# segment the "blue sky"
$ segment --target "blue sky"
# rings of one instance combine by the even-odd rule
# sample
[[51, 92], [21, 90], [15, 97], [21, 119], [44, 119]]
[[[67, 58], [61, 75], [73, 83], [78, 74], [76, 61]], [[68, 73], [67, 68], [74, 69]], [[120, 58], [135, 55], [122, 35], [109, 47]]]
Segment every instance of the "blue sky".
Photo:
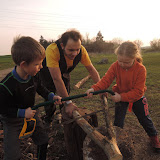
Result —
[[13, 41], [13, 38], [19, 35], [26, 36], [30, 36], [38, 40], [41, 35], [48, 40], [52, 39], [56, 39], [64, 32], [68, 29], [72, 28], [76, 28], [81, 32], [84, 37], [88, 34], [90, 39], [95, 37], [100, 30], [105, 40], [109, 41], [115, 38], [119, 38], [123, 40], [135, 40], [140, 39], [144, 44], [144, 46], [149, 45], [151, 40], [160, 38], [160, 26], [159, 17], [160, 13], [159, 4], [159, 0], [100, 0], [96, 1], [90, 0], [79, 0], [81, 1], [73, 0], [29, 0], [25, 1], [19, 0], [0, 0], [0, 36], [1, 34], [0, 43], [1, 44], [0, 51], [0, 55], [9, 55], [11, 46]]

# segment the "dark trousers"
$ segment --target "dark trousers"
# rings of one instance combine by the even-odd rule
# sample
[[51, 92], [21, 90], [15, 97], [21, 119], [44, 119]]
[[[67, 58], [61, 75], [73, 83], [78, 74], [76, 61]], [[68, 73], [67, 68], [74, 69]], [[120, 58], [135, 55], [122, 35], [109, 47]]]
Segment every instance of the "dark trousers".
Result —
[[[133, 104], [132, 110], [136, 116], [139, 122], [142, 126], [148, 135], [149, 136], [153, 136], [157, 135], [157, 132], [149, 115], [147, 99], [144, 97], [135, 102]], [[118, 102], [120, 103], [116, 103], [115, 110], [115, 116], [114, 125], [119, 127], [123, 129], [124, 123], [125, 118], [129, 103], [127, 102]]]
[[[56, 89], [53, 82], [52, 78], [49, 71], [47, 67], [45, 67], [41, 69], [39, 73], [40, 73], [41, 79], [43, 84], [49, 91], [54, 93], [55, 95]], [[50, 105], [44, 106], [45, 112], [46, 113], [45, 118], [44, 117], [45, 122], [50, 123], [52, 120], [52, 115], [53, 117], [55, 110], [56, 112], [56, 107], [53, 103], [53, 105]], [[48, 99], [44, 100], [47, 101], [48, 101]]]
[[[6, 117], [2, 118], [4, 133], [4, 160], [18, 160], [21, 158], [20, 143], [19, 135], [22, 129], [24, 122], [24, 118], [4, 118]], [[36, 119], [36, 126], [34, 131], [31, 137], [34, 143], [38, 146], [39, 150], [38, 156], [39, 156], [38, 160], [45, 160], [46, 158], [47, 148], [48, 140], [48, 136], [43, 128], [43, 126], [42, 122], [39, 118], [38, 116], [38, 112], [37, 112], [34, 118]], [[41, 149], [42, 147], [43, 149], [43, 150]]]
[[[51, 76], [49, 71], [47, 67], [45, 67], [40, 70], [41, 79], [43, 84], [47, 89], [55, 94], [56, 92], [56, 88], [54, 84]], [[45, 118], [44, 117], [45, 122], [50, 123], [52, 120], [54, 114], [56, 110], [56, 106], [54, 105], [46, 105], [48, 106], [44, 106], [45, 112], [46, 113]], [[70, 77], [69, 72], [68, 74], [64, 74], [68, 76], [65, 78], [64, 76], [63, 74], [62, 77], [63, 81], [67, 90], [68, 94], [70, 93]], [[60, 105], [60, 110], [63, 106], [64, 105]], [[49, 100], [44, 100], [47, 101]]]

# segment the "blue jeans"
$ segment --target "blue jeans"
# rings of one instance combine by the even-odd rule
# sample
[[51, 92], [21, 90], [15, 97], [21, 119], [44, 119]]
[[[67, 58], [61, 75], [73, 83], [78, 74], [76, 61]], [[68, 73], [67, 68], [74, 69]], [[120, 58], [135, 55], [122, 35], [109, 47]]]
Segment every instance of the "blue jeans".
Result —
[[[149, 115], [147, 99], [144, 97], [142, 97], [142, 98], [135, 102], [133, 104], [132, 110], [136, 116], [139, 122], [142, 126], [148, 135], [149, 136], [153, 136], [157, 135], [157, 132]], [[115, 108], [115, 115], [114, 126], [119, 126], [117, 127], [123, 128], [124, 124], [124, 122], [125, 118], [129, 103], [127, 102], [118, 102], [120, 103], [116, 103]]]

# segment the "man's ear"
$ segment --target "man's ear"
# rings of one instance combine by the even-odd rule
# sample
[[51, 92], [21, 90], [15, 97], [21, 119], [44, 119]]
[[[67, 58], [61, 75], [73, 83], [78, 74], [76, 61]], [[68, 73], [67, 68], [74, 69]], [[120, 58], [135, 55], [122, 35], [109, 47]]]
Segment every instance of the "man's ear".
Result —
[[61, 48], [64, 49], [65, 48], [63, 44], [64, 43], [60, 43]]

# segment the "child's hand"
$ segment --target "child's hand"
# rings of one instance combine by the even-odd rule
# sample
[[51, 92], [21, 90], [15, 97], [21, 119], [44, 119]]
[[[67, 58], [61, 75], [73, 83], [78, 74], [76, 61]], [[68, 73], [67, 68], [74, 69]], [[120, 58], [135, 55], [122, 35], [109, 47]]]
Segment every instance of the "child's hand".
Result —
[[61, 102], [62, 97], [58, 96], [54, 96], [53, 99], [53, 100], [57, 100], [53, 103], [56, 105], [61, 105], [62, 104], [62, 100]]
[[91, 98], [93, 95], [94, 94], [90, 92], [94, 92], [94, 90], [95, 89], [91, 88], [89, 89], [85, 92], [87, 94], [86, 98]]
[[115, 95], [111, 96], [111, 99], [115, 102], [120, 102], [121, 100], [121, 95], [116, 92], [115, 91]]
[[32, 118], [33, 118], [36, 112], [36, 110], [32, 110], [30, 106], [29, 109], [28, 107], [25, 111], [25, 118], [29, 118], [27, 119]]

